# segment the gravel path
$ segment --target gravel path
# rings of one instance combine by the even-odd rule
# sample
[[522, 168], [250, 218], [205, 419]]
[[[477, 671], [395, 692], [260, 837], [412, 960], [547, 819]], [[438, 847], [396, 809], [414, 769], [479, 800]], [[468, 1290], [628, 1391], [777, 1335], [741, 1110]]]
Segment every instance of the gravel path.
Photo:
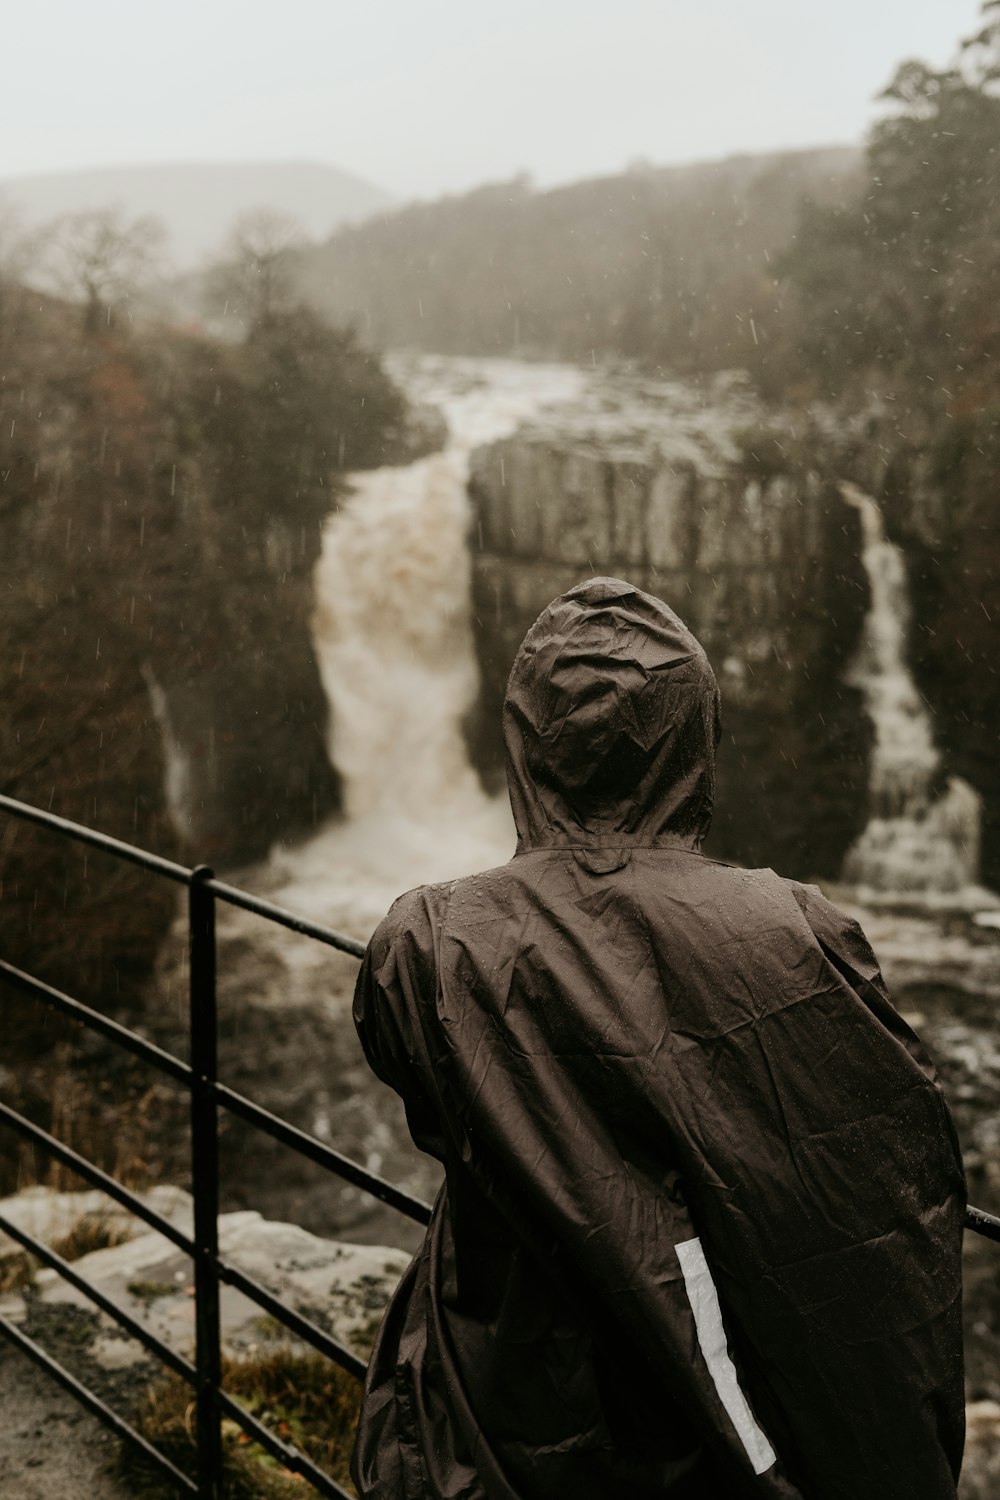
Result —
[[3, 1413], [3, 1431], [0, 1437], [0, 1500], [131, 1500], [130, 1494], [109, 1471], [117, 1456], [117, 1442], [113, 1435], [19, 1351], [4, 1343], [0, 1347], [0, 1409]]

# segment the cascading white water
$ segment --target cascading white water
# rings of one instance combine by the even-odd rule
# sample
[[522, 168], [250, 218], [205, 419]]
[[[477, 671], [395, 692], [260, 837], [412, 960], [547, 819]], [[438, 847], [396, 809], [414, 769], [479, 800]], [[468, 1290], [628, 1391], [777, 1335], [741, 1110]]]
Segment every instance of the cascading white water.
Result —
[[191, 759], [175, 732], [166, 694], [148, 661], [141, 665], [141, 671], [147, 686], [152, 713], [160, 733], [160, 743], [164, 766], [164, 797], [167, 813], [174, 830], [183, 841], [191, 835], [193, 794]]
[[467, 476], [471, 448], [505, 435], [541, 409], [575, 398], [587, 378], [572, 367], [496, 360], [426, 358], [394, 370], [410, 397], [442, 408], [451, 435], [444, 451], [401, 468], [386, 468], [354, 476], [352, 496], [328, 522], [316, 575], [315, 641], [322, 676], [331, 706], [331, 758], [343, 777], [345, 821], [326, 828], [283, 862], [281, 900], [364, 937], [397, 894], [420, 883], [455, 877], [505, 860], [513, 850], [513, 831], [506, 797], [487, 799], [468, 760], [461, 724], [478, 688], [470, 625]]
[[878, 503], [851, 483], [841, 484], [843, 498], [860, 513], [862, 532], [862, 559], [870, 582], [871, 600], [858, 652], [848, 672], [847, 682], [860, 689], [875, 730], [869, 777], [871, 813], [867, 827], [845, 856], [843, 878], [865, 894], [954, 893], [973, 886], [979, 873], [980, 797], [966, 781], [951, 776], [943, 792], [934, 797], [934, 782], [942, 762], [934, 743], [931, 719], [906, 664], [905, 647], [911, 619], [902, 551], [887, 540]]

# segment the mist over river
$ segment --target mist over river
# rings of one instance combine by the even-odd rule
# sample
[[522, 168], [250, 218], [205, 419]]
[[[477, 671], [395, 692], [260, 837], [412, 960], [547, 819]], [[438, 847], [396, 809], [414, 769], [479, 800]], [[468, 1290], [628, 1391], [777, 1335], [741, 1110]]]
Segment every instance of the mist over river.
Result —
[[[446, 448], [407, 466], [372, 471], [355, 477], [351, 496], [327, 524], [315, 579], [314, 640], [332, 717], [328, 751], [344, 782], [344, 815], [295, 846], [277, 846], [268, 861], [234, 873], [237, 881], [296, 911], [364, 941], [397, 894], [420, 883], [451, 878], [506, 860], [515, 840], [506, 795], [488, 796], [470, 762], [463, 726], [479, 688], [471, 618], [468, 479], [471, 451], [510, 434], [524, 421], [617, 420], [601, 374], [565, 365], [425, 357], [396, 361], [394, 372], [414, 400], [438, 405], [450, 427]], [[357, 962], [238, 911], [219, 910], [222, 1077], [342, 1150], [426, 1198], [436, 1190], [437, 1167], [412, 1149], [396, 1098], [369, 1073], [349, 1018]], [[915, 1022], [940, 1064], [966, 1147], [972, 1199], [994, 1212], [1000, 1207], [1000, 1043], [993, 1020], [1000, 995], [1000, 937], [987, 895], [866, 892], [876, 903], [861, 904], [856, 888], [840, 885], [834, 896], [857, 913], [873, 941], [899, 1008]], [[348, 1238], [411, 1246], [417, 1232], [398, 1216], [229, 1120], [222, 1140], [225, 1200]], [[746, 416], [740, 389], [722, 385], [715, 406], [687, 387], [665, 387], [660, 419], [684, 454], [724, 462], [728, 427]], [[160, 973], [170, 1015], [182, 1010], [184, 975], [179, 931]], [[932, 762], [931, 727], [924, 713], [912, 714], [915, 759]], [[990, 1263], [974, 1245], [971, 1275], [992, 1287]], [[716, 661], [725, 700], [732, 672]], [[927, 796], [909, 810], [924, 818]]]

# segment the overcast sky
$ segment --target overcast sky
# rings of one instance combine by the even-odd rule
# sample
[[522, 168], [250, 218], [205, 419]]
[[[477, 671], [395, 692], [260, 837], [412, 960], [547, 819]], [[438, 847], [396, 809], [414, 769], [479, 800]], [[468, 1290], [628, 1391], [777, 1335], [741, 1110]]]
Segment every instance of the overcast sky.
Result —
[[157, 161], [299, 158], [339, 165], [402, 197], [430, 197], [528, 170], [540, 185], [618, 170], [637, 157], [664, 164], [777, 147], [859, 142], [877, 112], [872, 100], [900, 60], [914, 55], [941, 66], [978, 21], [979, 0], [511, 0], [206, 0], [30, 0], [7, 8], [3, 28], [0, 175]]

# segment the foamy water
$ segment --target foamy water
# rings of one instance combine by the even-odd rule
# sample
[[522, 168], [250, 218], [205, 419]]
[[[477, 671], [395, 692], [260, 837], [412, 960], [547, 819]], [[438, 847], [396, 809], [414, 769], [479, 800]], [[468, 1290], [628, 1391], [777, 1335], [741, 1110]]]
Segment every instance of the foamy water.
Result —
[[344, 780], [344, 816], [289, 855], [277, 851], [271, 863], [281, 878], [280, 901], [342, 929], [365, 937], [397, 895], [415, 885], [455, 877], [502, 862], [513, 852], [514, 836], [507, 798], [487, 798], [469, 762], [461, 726], [478, 690], [471, 631], [467, 480], [471, 448], [512, 432], [521, 421], [580, 394], [585, 375], [572, 367], [499, 360], [423, 360], [396, 369], [411, 398], [436, 404], [448, 420], [450, 439], [444, 451], [402, 468], [386, 468], [355, 476], [349, 501], [328, 521], [316, 574], [315, 646], [331, 710], [330, 756]]
[[953, 776], [936, 796], [934, 782], [942, 761], [934, 742], [932, 721], [906, 662], [906, 644], [911, 621], [904, 559], [900, 550], [887, 539], [879, 506], [851, 483], [841, 485], [842, 495], [860, 514], [862, 529], [862, 558], [870, 583], [871, 601], [858, 652], [846, 680], [860, 689], [875, 730], [869, 777], [872, 814], [866, 829], [845, 856], [843, 878], [867, 894], [954, 893], [973, 888], [978, 875], [981, 804], [977, 792], [965, 781]]

